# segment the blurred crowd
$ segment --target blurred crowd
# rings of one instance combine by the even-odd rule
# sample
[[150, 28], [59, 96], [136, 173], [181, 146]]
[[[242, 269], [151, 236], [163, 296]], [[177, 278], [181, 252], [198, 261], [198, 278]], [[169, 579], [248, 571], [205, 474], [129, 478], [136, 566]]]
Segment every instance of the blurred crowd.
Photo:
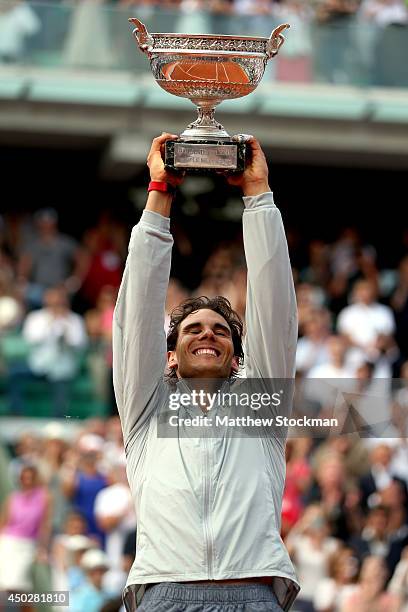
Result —
[[[33, 587], [33, 567], [45, 567], [47, 576], [41, 590], [69, 591], [71, 612], [121, 611], [121, 592], [135, 555], [137, 522], [126, 477], [124, 452], [118, 416], [105, 420], [87, 420], [73, 437], [58, 423], [50, 422], [40, 434], [23, 432], [12, 447], [13, 459], [2, 463], [1, 482], [8, 478], [13, 488], [3, 501], [0, 523], [0, 592], [38, 592], [38, 585]], [[408, 467], [406, 446], [392, 446], [379, 440], [368, 448], [362, 440], [341, 436], [315, 444], [311, 438], [290, 438], [287, 444], [287, 480], [282, 511], [282, 536], [295, 563], [302, 591], [292, 611], [349, 612], [402, 612], [408, 610], [408, 560], [407, 489]], [[27, 604], [22, 610], [29, 612], [35, 609]]]
[[7, 380], [6, 393], [9, 412], [16, 415], [25, 415], [25, 388], [34, 381], [46, 382], [52, 395], [53, 415], [59, 417], [69, 414], [71, 384], [83, 368], [91, 377], [94, 394], [115, 411], [111, 378], [111, 335], [113, 311], [127, 249], [127, 236], [124, 227], [111, 220], [108, 214], [102, 214], [96, 225], [85, 232], [80, 243], [59, 231], [57, 212], [53, 209], [42, 209], [33, 216], [23, 217], [10, 215], [3, 223], [0, 233], [2, 244], [0, 255], [0, 367]]
[[[82, 370], [91, 378], [95, 394], [109, 404], [111, 415], [116, 412], [111, 383], [111, 339], [113, 311], [127, 253], [128, 228], [110, 212], [102, 212], [93, 226], [85, 229], [80, 241], [60, 231], [57, 211], [47, 207], [30, 215], [8, 213], [0, 222], [0, 373], [5, 381], [6, 411], [24, 416], [25, 387], [37, 381], [47, 382], [53, 398], [53, 416], [60, 417], [69, 413], [71, 384]], [[385, 381], [406, 376], [405, 365], [408, 358], [408, 238], [405, 234], [397, 250], [399, 262], [396, 267], [380, 269], [375, 245], [366, 243], [356, 228], [349, 227], [341, 230], [332, 244], [316, 238], [303, 246], [304, 255], [299, 259], [299, 249], [290, 229], [288, 239], [292, 248], [300, 323], [297, 362], [298, 376], [317, 378], [380, 378]], [[201, 267], [192, 250], [192, 243], [176, 219], [174, 227], [175, 239], [174, 274], [170, 282], [166, 306], [167, 316], [182, 299], [192, 295], [225, 295], [244, 319], [245, 313], [246, 270], [239, 233], [215, 247]]]
[[[407, 87], [408, 75], [401, 58], [407, 56], [408, 0], [118, 0], [82, 0], [50, 5], [33, 0], [29, 4], [24, 0], [7, 0], [0, 8], [0, 62], [31, 61], [38, 47], [40, 54], [49, 54], [53, 45], [58, 48], [59, 60], [53, 58], [54, 65], [105, 69], [116, 68], [141, 69], [126, 27], [126, 18], [133, 14], [146, 21], [150, 30], [189, 33], [206, 33], [238, 35], [269, 36], [273, 28], [284, 21], [290, 23], [292, 28], [279, 55], [268, 69], [268, 78], [280, 81], [333, 83]], [[89, 31], [98, 31], [98, 37], [89, 37]], [[66, 24], [56, 23], [58, 15], [65, 20]]]
[[[51, 420], [40, 433], [24, 432], [0, 454], [0, 496], [4, 497], [0, 522], [0, 589], [30, 590], [33, 564], [48, 567], [49, 584], [56, 590], [70, 590], [72, 612], [120, 610], [120, 594], [136, 551], [136, 522], [126, 478], [123, 442], [111, 387], [111, 333], [113, 310], [126, 255], [129, 228], [105, 211], [78, 241], [59, 230], [58, 213], [53, 209], [40, 209], [33, 215], [6, 214], [0, 226], [0, 336], [5, 399], [10, 414], [25, 414], [25, 384], [44, 380], [53, 393], [53, 417], [76, 415], [69, 393], [84, 359], [93, 387], [110, 405], [111, 417], [78, 422], [75, 431]], [[293, 610], [308, 612], [391, 612], [408, 610], [408, 447], [407, 442], [408, 386], [408, 232], [396, 250], [400, 253], [397, 267], [380, 268], [375, 244], [365, 242], [356, 228], [347, 227], [331, 243], [317, 238], [308, 242], [306, 258], [300, 260], [288, 232], [299, 311], [299, 339], [297, 353], [297, 388], [293, 415], [330, 413], [330, 398], [316, 395], [312, 382], [332, 379], [357, 402], [361, 421], [328, 436], [313, 435], [313, 430], [291, 430], [287, 445], [287, 476], [282, 509], [282, 533], [297, 568], [302, 590]], [[187, 287], [183, 273], [192, 255], [192, 245], [176, 222], [173, 272], [166, 302], [166, 327], [170, 311], [189, 295], [225, 295], [245, 320], [246, 274], [240, 235], [215, 247], [200, 271], [193, 263], [196, 285]], [[373, 423], [370, 436], [360, 435], [367, 423]], [[375, 394], [375, 386], [380, 380], [381, 389]]]

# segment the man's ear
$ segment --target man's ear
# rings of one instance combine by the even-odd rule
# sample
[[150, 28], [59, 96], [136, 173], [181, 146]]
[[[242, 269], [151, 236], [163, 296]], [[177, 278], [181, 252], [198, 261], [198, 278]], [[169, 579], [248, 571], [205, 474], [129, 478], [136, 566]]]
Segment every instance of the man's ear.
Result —
[[176, 369], [177, 371], [178, 363], [176, 355], [176, 351], [175, 350], [173, 351], [168, 351], [167, 354], [167, 364], [169, 369]]
[[234, 356], [232, 360], [231, 369], [231, 374], [237, 374], [239, 370], [239, 360], [237, 356]]

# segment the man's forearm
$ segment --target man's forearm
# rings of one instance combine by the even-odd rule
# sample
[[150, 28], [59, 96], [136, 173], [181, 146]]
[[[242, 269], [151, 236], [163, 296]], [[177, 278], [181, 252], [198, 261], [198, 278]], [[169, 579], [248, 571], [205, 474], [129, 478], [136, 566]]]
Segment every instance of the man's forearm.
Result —
[[145, 209], [150, 211], [161, 215], [165, 217], [170, 217], [171, 207], [173, 197], [172, 194], [160, 192], [161, 191], [151, 191], [148, 196], [148, 197]]
[[246, 184], [243, 188], [243, 196], [257, 196], [271, 191], [268, 181], [260, 181]]

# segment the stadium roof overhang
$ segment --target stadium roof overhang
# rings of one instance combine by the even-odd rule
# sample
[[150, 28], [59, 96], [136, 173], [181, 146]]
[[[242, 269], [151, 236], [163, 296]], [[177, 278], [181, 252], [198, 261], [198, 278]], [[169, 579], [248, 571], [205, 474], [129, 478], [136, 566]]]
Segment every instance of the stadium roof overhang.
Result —
[[[37, 71], [3, 66], [0, 72], [0, 145], [8, 145], [78, 148], [101, 147], [105, 152], [100, 172], [112, 178], [129, 178], [138, 166], [144, 165], [151, 139], [161, 131], [181, 132], [195, 116], [195, 110], [190, 101], [169, 95], [160, 89], [149, 74], [136, 76], [125, 73], [101, 73]], [[252, 133], [260, 139], [266, 151], [277, 162], [404, 169], [408, 167], [408, 90], [373, 89], [334, 86], [263, 83], [254, 94], [243, 99], [225, 102], [217, 110], [218, 118], [230, 133]]]

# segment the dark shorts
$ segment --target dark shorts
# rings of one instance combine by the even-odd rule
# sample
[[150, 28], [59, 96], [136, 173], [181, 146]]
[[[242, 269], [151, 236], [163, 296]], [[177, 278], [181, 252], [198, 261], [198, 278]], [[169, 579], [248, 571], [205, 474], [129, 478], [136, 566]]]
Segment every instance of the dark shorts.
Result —
[[179, 583], [160, 583], [147, 589], [140, 604], [137, 608], [138, 612], [282, 612], [282, 608], [278, 605], [274, 592], [270, 586], [262, 584], [223, 585], [216, 586], [210, 585], [195, 585]]

